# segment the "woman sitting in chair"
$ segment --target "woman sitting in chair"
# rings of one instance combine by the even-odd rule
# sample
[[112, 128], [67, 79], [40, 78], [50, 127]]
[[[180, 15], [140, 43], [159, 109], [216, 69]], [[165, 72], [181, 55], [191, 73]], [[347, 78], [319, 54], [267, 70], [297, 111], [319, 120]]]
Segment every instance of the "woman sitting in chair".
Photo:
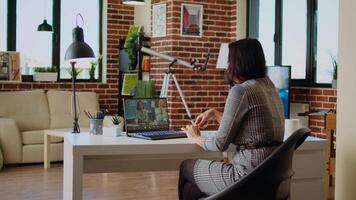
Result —
[[[197, 117], [194, 125], [189, 125], [182, 129], [186, 132], [187, 136], [207, 151], [226, 151], [231, 143], [235, 145], [236, 150], [231, 163], [207, 160], [186, 160], [181, 164], [179, 182], [179, 199], [184, 200], [197, 199], [211, 195], [221, 191], [231, 185], [250, 172], [272, 153], [272, 151], [282, 143], [284, 132], [284, 115], [282, 103], [275, 87], [271, 80], [267, 76], [267, 70], [264, 53], [260, 42], [254, 39], [243, 39], [230, 44], [229, 47], [229, 66], [227, 70], [226, 77], [231, 86], [229, 94], [226, 101], [225, 108], [223, 113], [213, 109], [208, 110]], [[214, 135], [207, 137], [201, 136], [199, 129], [203, 129], [207, 127], [209, 121], [216, 120], [220, 125], [218, 130]]]

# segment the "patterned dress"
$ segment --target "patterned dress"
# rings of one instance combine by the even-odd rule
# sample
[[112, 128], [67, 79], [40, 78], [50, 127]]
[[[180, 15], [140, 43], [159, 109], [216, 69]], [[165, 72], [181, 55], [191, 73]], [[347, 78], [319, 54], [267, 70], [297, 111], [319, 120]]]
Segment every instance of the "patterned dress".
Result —
[[[282, 103], [275, 87], [270, 78], [252, 79], [236, 85], [231, 88], [226, 103], [222, 119], [217, 133], [212, 136], [203, 138], [204, 149], [207, 151], [226, 151], [230, 144], [236, 145], [236, 150], [231, 163], [227, 163], [208, 160], [197, 160], [194, 166], [194, 178], [200, 190], [207, 195], [211, 195], [220, 191], [237, 181], [242, 177], [250, 172], [264, 160], [276, 147], [275, 143], [279, 143], [283, 141], [284, 129], [284, 115]], [[238, 148], [245, 145], [252, 146], [256, 148]]]

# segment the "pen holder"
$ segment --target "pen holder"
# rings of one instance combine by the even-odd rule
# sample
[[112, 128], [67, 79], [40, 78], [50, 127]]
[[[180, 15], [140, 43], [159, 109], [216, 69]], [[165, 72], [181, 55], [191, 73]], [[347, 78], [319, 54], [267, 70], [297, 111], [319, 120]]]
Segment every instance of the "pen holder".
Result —
[[89, 132], [94, 135], [102, 135], [103, 133], [103, 119], [89, 119], [90, 127], [90, 128]]

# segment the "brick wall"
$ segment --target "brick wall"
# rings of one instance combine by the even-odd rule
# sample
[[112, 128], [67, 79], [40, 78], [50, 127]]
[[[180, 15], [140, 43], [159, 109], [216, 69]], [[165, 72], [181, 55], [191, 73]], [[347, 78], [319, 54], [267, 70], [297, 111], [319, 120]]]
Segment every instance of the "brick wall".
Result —
[[[291, 102], [300, 103], [305, 103], [309, 104], [311, 110], [325, 110], [336, 109], [337, 96], [337, 92], [335, 89], [327, 88], [312, 88], [296, 87], [292, 88], [291, 95], [292, 93]], [[325, 126], [324, 116], [309, 116], [309, 125], [312, 130], [314, 135], [318, 137], [325, 138], [324, 124]]]
[[[232, 0], [153, 0], [151, 4], [162, 3], [166, 3], [167, 7], [167, 36], [162, 38], [152, 38], [151, 47], [159, 52], [163, 52], [169, 55], [189, 61], [190, 58], [195, 58], [203, 62], [209, 48], [211, 52], [211, 58], [207, 71], [194, 71], [191, 69], [180, 66], [173, 66], [176, 71], [176, 75], [186, 98], [185, 98], [194, 117], [208, 108], [212, 108], [223, 109], [228, 91], [228, 86], [225, 81], [224, 76], [224, 71], [215, 69], [219, 49], [221, 43], [234, 41], [236, 37], [236, 1]], [[203, 22], [203, 34], [202, 38], [184, 37], [180, 36], [181, 7], [181, 3], [187, 3], [203, 5], [204, 9]], [[171, 128], [178, 129], [189, 122], [177, 91], [171, 82], [168, 101], [169, 101], [171, 124]], [[156, 80], [157, 91], [158, 93], [161, 86], [164, 71], [167, 69], [168, 63], [153, 57], [151, 71], [152, 78]], [[216, 127], [216, 124], [212, 124], [210, 128]]]
[[[113, 113], [117, 113], [118, 99], [118, 49], [119, 39], [126, 37], [129, 27], [133, 24], [134, 18], [134, 8], [131, 6], [125, 6], [121, 4], [122, 0], [108, 0], [107, 29], [107, 36], [108, 34], [107, 43], [107, 84], [99, 83], [79, 83], [77, 87], [79, 91], [95, 91], [99, 96], [100, 105], [101, 109], [109, 109]], [[6, 91], [19, 90], [42, 89], [48, 90], [52, 89], [57, 90], [71, 90], [71, 83], [60, 83], [54, 82], [50, 83], [46, 82], [44, 83], [34, 82], [32, 83], [0, 83], [0, 90]]]

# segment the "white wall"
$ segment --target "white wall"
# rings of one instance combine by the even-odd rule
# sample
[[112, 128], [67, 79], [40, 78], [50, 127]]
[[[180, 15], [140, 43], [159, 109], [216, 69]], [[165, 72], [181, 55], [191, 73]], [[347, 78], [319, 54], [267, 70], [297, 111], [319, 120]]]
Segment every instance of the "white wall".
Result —
[[241, 39], [246, 38], [247, 34], [247, 0], [237, 0], [237, 40]]
[[336, 192], [335, 190], [336, 200], [349, 200], [356, 199], [356, 119], [356, 68], [356, 25], [355, 21], [356, 17], [356, 0], [340, 0], [339, 39], [339, 61], [338, 80], [337, 127], [336, 176]]
[[135, 6], [135, 10], [134, 13], [135, 13], [134, 17], [134, 21], [135, 25], [139, 25], [144, 27], [144, 30], [150, 37], [151, 33], [151, 0], [145, 0], [145, 5], [137, 6]]

